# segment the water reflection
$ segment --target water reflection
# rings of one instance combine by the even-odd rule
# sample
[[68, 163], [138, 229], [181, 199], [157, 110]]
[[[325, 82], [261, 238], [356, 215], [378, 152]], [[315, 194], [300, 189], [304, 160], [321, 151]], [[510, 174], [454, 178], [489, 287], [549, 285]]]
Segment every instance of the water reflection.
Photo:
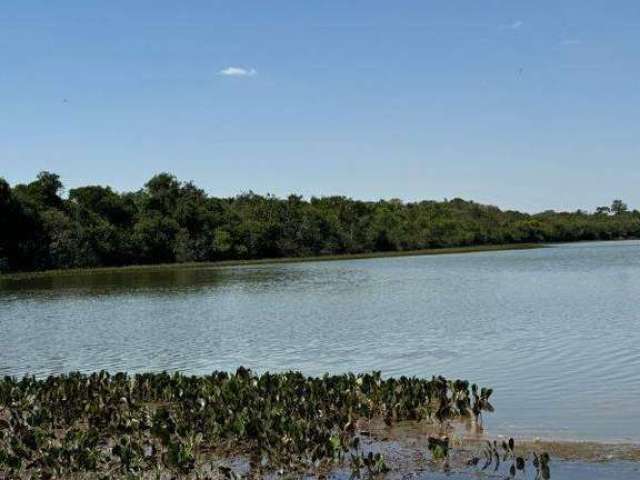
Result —
[[41, 295], [71, 296], [120, 295], [124, 292], [128, 294], [147, 294], [151, 292], [172, 293], [182, 293], [226, 286], [236, 284], [249, 288], [257, 285], [272, 284], [295, 281], [299, 279], [304, 282], [304, 272], [284, 268], [264, 267], [227, 267], [223, 268], [211, 267], [199, 268], [165, 267], [157, 269], [129, 269], [88, 271], [75, 274], [64, 273], [56, 275], [28, 278], [0, 279], [0, 300], [12, 296], [16, 299]]

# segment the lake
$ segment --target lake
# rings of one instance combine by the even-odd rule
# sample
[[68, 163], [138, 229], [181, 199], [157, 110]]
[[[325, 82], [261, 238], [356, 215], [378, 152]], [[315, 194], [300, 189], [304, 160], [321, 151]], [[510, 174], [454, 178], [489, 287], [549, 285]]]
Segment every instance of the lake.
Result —
[[493, 387], [495, 412], [484, 419], [489, 432], [563, 439], [640, 442], [640, 241], [574, 243], [530, 250], [215, 268], [180, 268], [151, 271], [118, 271], [4, 282], [0, 288], [0, 375], [44, 375], [78, 370], [86, 372], [102, 369], [113, 371], [177, 370], [194, 373], [234, 369], [241, 365], [260, 371], [294, 369], [313, 375], [330, 372], [382, 370], [384, 375], [446, 375]]

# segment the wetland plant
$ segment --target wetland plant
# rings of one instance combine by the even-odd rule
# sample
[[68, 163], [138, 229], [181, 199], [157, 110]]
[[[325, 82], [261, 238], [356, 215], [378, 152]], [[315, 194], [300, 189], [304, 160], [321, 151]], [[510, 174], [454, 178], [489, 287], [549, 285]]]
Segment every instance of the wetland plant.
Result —
[[[247, 458], [253, 472], [308, 472], [341, 464], [351, 451], [351, 464], [373, 476], [383, 474], [388, 468], [382, 455], [371, 453], [364, 455], [358, 448], [358, 436], [376, 418], [391, 424], [405, 420], [444, 423], [491, 411], [490, 389], [479, 389], [462, 380], [449, 381], [440, 376], [429, 379], [404, 377], [383, 379], [380, 373], [307, 377], [298, 372], [257, 375], [243, 367], [233, 373], [217, 372], [204, 376], [188, 376], [177, 373], [111, 374], [103, 371], [88, 375], [75, 373], [42, 379], [5, 377], [0, 384], [0, 478], [67, 478], [71, 475], [86, 474], [99, 478], [136, 477], [156, 471], [168, 472], [171, 478], [187, 478], [199, 471], [199, 467], [216, 458]], [[234, 478], [232, 470], [227, 470], [226, 478]]]
[[469, 465], [478, 466], [482, 463], [481, 470], [487, 470], [493, 466], [493, 470], [497, 473], [500, 468], [501, 464], [508, 466], [508, 478], [517, 478], [520, 474], [524, 477], [528, 469], [534, 471], [536, 480], [546, 480], [550, 479], [550, 470], [549, 465], [550, 459], [547, 453], [538, 454], [534, 452], [525, 457], [517, 455], [515, 449], [515, 442], [512, 437], [507, 441], [502, 441], [500, 445], [494, 440], [493, 442], [487, 441], [482, 450], [482, 454], [483, 458], [478, 457], [474, 457], [469, 461]]
[[446, 460], [449, 455], [449, 438], [445, 436], [441, 437], [428, 436], [427, 449], [431, 452], [433, 460]]

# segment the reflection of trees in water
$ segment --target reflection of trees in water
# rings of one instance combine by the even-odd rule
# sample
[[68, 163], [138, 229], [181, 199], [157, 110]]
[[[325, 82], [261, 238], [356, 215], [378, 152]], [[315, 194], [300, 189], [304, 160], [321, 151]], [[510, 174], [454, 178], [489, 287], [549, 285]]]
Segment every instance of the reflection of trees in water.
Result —
[[307, 263], [296, 265], [280, 266], [276, 265], [260, 266], [171, 268], [153, 269], [143, 268], [139, 270], [127, 269], [116, 271], [86, 271], [75, 274], [55, 274], [15, 280], [5, 280], [1, 288], [6, 292], [23, 292], [31, 295], [52, 294], [64, 296], [121, 294], [125, 291], [132, 294], [140, 293], [185, 294], [215, 288], [230, 288], [253, 292], [280, 289], [284, 285], [294, 288], [315, 288], [340, 285], [354, 285], [368, 275], [364, 272], [346, 269], [337, 277], [334, 269], [313, 268]]

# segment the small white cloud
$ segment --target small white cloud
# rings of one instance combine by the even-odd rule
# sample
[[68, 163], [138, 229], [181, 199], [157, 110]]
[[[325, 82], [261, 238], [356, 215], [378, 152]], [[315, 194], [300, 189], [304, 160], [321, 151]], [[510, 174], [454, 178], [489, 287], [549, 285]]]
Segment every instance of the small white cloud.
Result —
[[220, 71], [219, 74], [225, 76], [249, 77], [257, 75], [257, 71], [253, 68], [249, 69], [241, 67], [236, 67], [230, 66]]
[[516, 30], [520, 28], [524, 25], [524, 22], [520, 20], [516, 20], [509, 24], [503, 25], [502, 24], [501, 29], [512, 30]]
[[579, 40], [575, 40], [570, 39], [566, 40], [561, 41], [561, 45], [566, 46], [573, 46], [580, 45], [583, 43]]

